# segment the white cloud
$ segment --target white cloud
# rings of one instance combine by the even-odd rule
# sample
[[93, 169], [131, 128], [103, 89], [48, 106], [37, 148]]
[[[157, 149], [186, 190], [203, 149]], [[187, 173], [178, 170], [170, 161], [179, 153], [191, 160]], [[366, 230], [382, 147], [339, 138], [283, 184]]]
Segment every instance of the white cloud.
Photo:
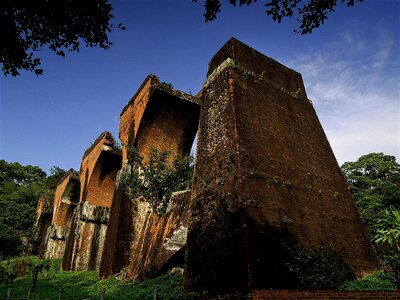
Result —
[[346, 161], [355, 161], [359, 156], [372, 152], [382, 152], [396, 156], [400, 161], [400, 71], [391, 72], [399, 62], [394, 60], [394, 41], [389, 34], [384, 34], [380, 31], [374, 44], [367, 48], [360, 37], [355, 37], [349, 33], [344, 34], [341, 41], [332, 44], [324, 50], [320, 50], [299, 56], [292, 64], [296, 70], [302, 73], [308, 95], [313, 102], [316, 110], [340, 165]]

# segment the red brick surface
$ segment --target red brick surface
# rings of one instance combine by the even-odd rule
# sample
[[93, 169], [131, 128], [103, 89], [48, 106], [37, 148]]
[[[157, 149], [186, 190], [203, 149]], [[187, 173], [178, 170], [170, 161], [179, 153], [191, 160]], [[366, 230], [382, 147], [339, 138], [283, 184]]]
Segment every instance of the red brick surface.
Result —
[[[270, 59], [232, 38], [216, 55], [210, 64], [210, 68], [220, 71], [211, 75], [202, 92], [201, 111], [192, 198], [193, 210], [189, 228], [185, 284], [188, 289], [194, 291], [225, 292], [248, 291], [252, 289], [291, 288], [283, 273], [287, 251], [285, 245], [298, 243], [306, 247], [324, 246], [331, 249], [359, 275], [374, 271], [378, 266], [372, 247], [331, 149], [313, 108], [306, 95], [300, 74]], [[237, 60], [227, 64], [225, 69], [217, 68], [217, 63], [233, 57]]]
[[256, 300], [267, 299], [273, 299], [277, 300], [290, 299], [298, 299], [317, 300], [319, 299], [323, 300], [334, 299], [359, 300], [366, 299], [370, 300], [391, 299], [400, 299], [400, 291], [347, 291], [325, 290], [313, 290], [309, 291], [305, 290], [256, 290], [252, 292], [252, 299], [258, 299]]
[[[122, 111], [120, 121], [119, 135], [123, 145], [123, 160], [126, 164], [128, 147], [135, 147], [144, 158], [144, 163], [148, 160], [152, 148], [170, 151], [170, 161], [177, 155], [189, 155], [197, 129], [200, 107], [196, 102], [198, 100], [192, 96], [173, 89], [159, 82], [158, 78], [153, 75], [149, 75]], [[140, 237], [142, 228], [147, 217], [143, 211], [145, 204], [140, 201], [130, 199], [125, 194], [124, 188], [121, 184], [116, 191], [111, 209], [109, 226], [107, 231], [103, 257], [100, 269], [100, 278], [105, 278], [119, 271], [124, 267], [130, 265], [132, 261], [136, 259], [133, 255]]]

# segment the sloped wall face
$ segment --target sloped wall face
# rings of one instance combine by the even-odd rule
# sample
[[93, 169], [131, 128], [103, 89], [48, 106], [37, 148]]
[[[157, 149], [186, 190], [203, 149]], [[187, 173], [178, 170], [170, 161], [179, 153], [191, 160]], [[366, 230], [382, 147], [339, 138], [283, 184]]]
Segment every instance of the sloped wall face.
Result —
[[306, 95], [300, 75], [235, 40], [230, 40], [213, 59], [210, 64], [211, 70], [203, 92], [195, 174], [192, 190], [192, 202], [193, 208], [187, 243], [187, 261], [185, 277], [186, 288], [190, 291], [207, 291], [211, 294], [242, 292], [246, 293], [253, 289], [292, 289], [290, 278], [282, 274], [287, 253], [286, 244], [300, 244], [306, 247], [329, 247], [359, 275], [377, 269], [376, 258], [340, 171], [314, 110]]
[[190, 198], [190, 190], [173, 193], [168, 208], [165, 214], [158, 214], [154, 212], [147, 213], [142, 230], [141, 235], [131, 262], [128, 277], [131, 281], [145, 280], [153, 277], [164, 270], [167, 271], [175, 266], [183, 267], [184, 259], [184, 247], [186, 243], [189, 210]]

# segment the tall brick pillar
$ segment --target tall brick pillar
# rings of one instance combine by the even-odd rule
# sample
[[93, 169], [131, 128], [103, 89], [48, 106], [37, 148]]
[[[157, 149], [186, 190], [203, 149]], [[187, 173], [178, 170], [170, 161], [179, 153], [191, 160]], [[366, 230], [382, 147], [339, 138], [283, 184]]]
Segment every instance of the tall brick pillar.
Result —
[[307, 97], [300, 74], [280, 64], [234, 39], [230, 39], [210, 61], [207, 80], [201, 93], [201, 109], [194, 180], [192, 188], [192, 213], [187, 242], [185, 284], [189, 292], [206, 292], [210, 295], [227, 294], [238, 292], [243, 294], [253, 289], [274, 289], [291, 288], [289, 279], [283, 273], [288, 244], [298, 244], [310, 248], [324, 246], [333, 250], [359, 275], [370, 272], [377, 268], [377, 262], [367, 235], [328, 142], [311, 103]]

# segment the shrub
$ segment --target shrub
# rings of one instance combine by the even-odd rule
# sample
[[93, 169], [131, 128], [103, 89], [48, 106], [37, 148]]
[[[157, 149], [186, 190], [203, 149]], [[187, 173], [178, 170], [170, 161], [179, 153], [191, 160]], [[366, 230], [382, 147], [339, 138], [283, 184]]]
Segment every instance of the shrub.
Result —
[[152, 148], [148, 163], [143, 163], [143, 158], [134, 147], [128, 150], [128, 163], [132, 166], [130, 170], [123, 173], [121, 177], [121, 182], [128, 187], [127, 192], [133, 198], [141, 196], [145, 197], [150, 203], [155, 211], [159, 213], [165, 212], [169, 202], [171, 195], [174, 191], [184, 190], [190, 187], [192, 181], [193, 171], [193, 157], [175, 157], [171, 163], [169, 151], [160, 151]]
[[337, 289], [348, 281], [354, 279], [354, 274], [349, 267], [332, 252], [328, 249], [323, 247], [312, 249], [303, 248], [302, 246], [296, 245], [289, 248], [290, 259], [286, 264], [290, 273], [292, 273], [299, 287], [303, 289]]

